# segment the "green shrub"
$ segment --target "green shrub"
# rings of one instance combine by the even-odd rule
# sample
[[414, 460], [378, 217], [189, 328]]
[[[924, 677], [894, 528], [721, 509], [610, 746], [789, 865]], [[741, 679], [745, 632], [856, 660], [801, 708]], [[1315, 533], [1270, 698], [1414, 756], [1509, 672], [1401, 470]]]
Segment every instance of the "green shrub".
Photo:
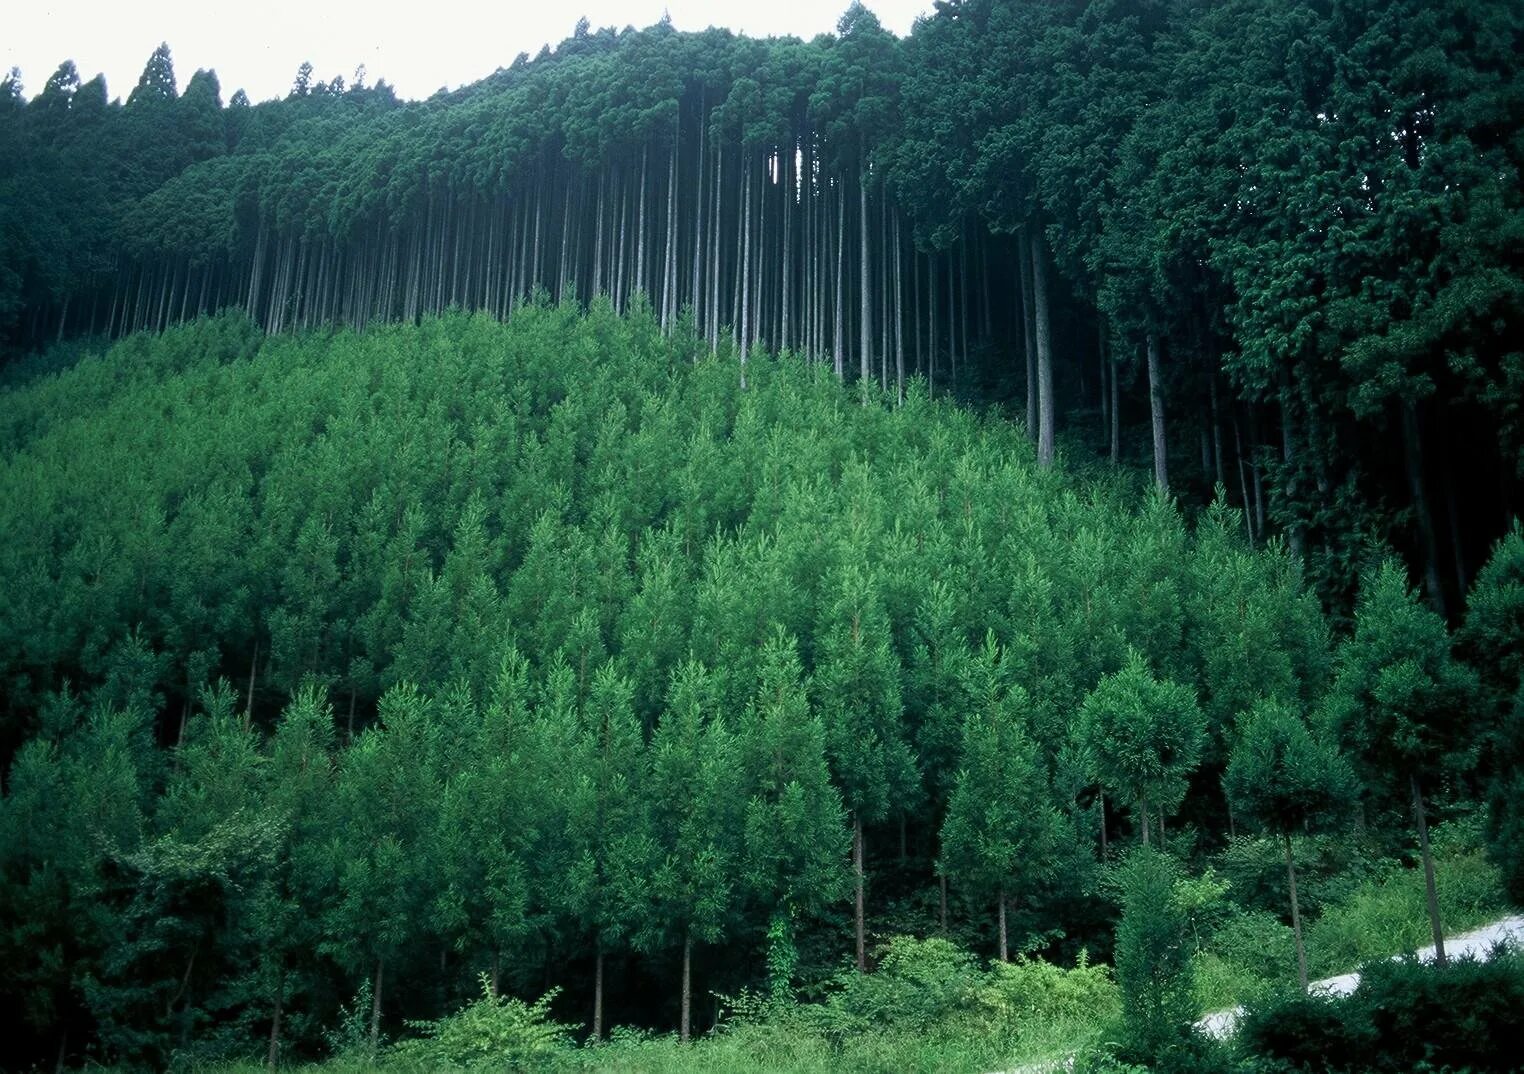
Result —
[[1041, 960], [1023, 959], [1010, 963], [996, 963], [976, 996], [978, 1004], [995, 1022], [1020, 1031], [1033, 1023], [1054, 1024], [1072, 1023], [1097, 1024], [1115, 1019], [1121, 1012], [1120, 994], [1110, 967], [1091, 964], [1083, 957], [1074, 969], [1065, 969]]
[[422, 1066], [471, 1068], [488, 1067], [494, 1070], [542, 1069], [567, 1047], [568, 1028], [549, 1019], [549, 1008], [559, 990], [554, 989], [530, 1005], [513, 998], [493, 995], [488, 977], [482, 976], [483, 996], [456, 1013], [434, 1022], [412, 1023], [413, 1028], [423, 1031], [426, 1036], [398, 1044], [393, 1052], [399, 1060], [415, 1062]]
[[1362, 968], [1362, 984], [1351, 996], [1337, 999], [1298, 996], [1268, 1003], [1249, 1011], [1240, 1026], [1240, 1043], [1265, 1072], [1310, 1070], [1378, 1074], [1440, 1070], [1482, 1072], [1517, 1070], [1524, 1051], [1524, 957], [1505, 951], [1487, 963], [1465, 958], [1442, 968], [1410, 958], [1369, 963]]
[[971, 1010], [981, 976], [972, 954], [944, 939], [896, 936], [877, 949], [878, 966], [873, 974], [860, 974], [853, 970], [843, 970], [833, 981], [830, 993], [822, 1005], [800, 1008], [821, 1031], [834, 1038], [857, 1034], [878, 1026], [913, 1033], [928, 1031], [951, 1015]]
[[[1308, 928], [1308, 958], [1315, 976], [1345, 972], [1365, 960], [1419, 949], [1432, 943], [1422, 869], [1393, 867], [1383, 878], [1362, 884], [1346, 902], [1330, 908]], [[1478, 848], [1440, 855], [1436, 867], [1441, 914], [1447, 933], [1463, 931], [1485, 923], [1505, 912], [1507, 904], [1498, 870]]]

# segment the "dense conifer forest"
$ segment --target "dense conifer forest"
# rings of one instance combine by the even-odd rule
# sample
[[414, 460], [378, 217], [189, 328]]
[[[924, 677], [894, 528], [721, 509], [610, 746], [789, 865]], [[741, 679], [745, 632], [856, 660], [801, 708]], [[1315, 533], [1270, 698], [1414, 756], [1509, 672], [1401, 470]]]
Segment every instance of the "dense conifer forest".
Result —
[[[329, 1063], [438, 1069], [989, 1070], [1077, 1054], [1096, 1069], [1381, 1069], [1507, 1069], [1524, 997], [1520, 959], [1384, 970], [1338, 1012], [1302, 997], [1308, 981], [1432, 942], [1500, 916], [1524, 893], [1524, 542], [1514, 497], [1524, 462], [1524, 82], [1518, 71], [1524, 9], [1501, 0], [1367, 3], [943, 0], [901, 40], [857, 4], [815, 41], [590, 27], [475, 84], [419, 102], [302, 67], [287, 98], [255, 104], [198, 70], [181, 91], [165, 45], [122, 104], [66, 61], [30, 100], [14, 70], [0, 88], [0, 989], [14, 1020], [0, 1068]], [[1249, 1003], [1241, 1043], [1216, 1047], [1188, 1029], [1203, 1012]]]

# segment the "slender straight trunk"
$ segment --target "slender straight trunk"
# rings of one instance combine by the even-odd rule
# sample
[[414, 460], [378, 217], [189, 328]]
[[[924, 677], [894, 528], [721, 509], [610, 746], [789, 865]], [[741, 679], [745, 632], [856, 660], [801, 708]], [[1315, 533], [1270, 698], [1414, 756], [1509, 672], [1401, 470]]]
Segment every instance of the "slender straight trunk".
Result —
[[246, 732], [250, 728], [252, 720], [252, 708], [255, 686], [257, 666], [259, 651], [259, 640], [256, 635], [253, 654], [251, 661], [247, 693], [246, 707], [243, 718], [243, 728]]
[[743, 190], [743, 231], [741, 255], [740, 349], [740, 385], [743, 391], [747, 388], [746, 369], [748, 354], [749, 332], [751, 245], [751, 199], [754, 168], [747, 167]]
[[592, 288], [594, 296], [603, 292], [603, 267], [605, 236], [605, 208], [607, 177], [607, 171], [600, 171], [595, 215]]
[[634, 280], [634, 290], [642, 292], [646, 290], [645, 269], [645, 243], [646, 229], [645, 220], [647, 196], [648, 166], [648, 156], [649, 146], [642, 149], [636, 231], [636, 246]]
[[267, 1067], [272, 1070], [278, 1065], [281, 1039], [281, 1027], [283, 1011], [285, 972], [283, 967], [278, 977], [271, 1029], [268, 1040], [267, 1055]]
[[893, 270], [894, 292], [894, 336], [896, 379], [896, 398], [899, 403], [904, 402], [905, 363], [902, 252], [903, 234], [897, 208], [894, 213], [893, 227], [894, 239], [894, 266]]
[[1155, 480], [1160, 493], [1168, 494], [1169, 488], [1167, 470], [1164, 399], [1159, 352], [1159, 339], [1157, 333], [1149, 333], [1147, 340], [1147, 372], [1148, 376]]
[[912, 264], [912, 287], [913, 303], [911, 324], [915, 342], [915, 370], [918, 375], [924, 371], [924, 361], [923, 338], [921, 331], [922, 320], [921, 297], [921, 257], [912, 244], [911, 260]]
[[709, 289], [710, 295], [710, 309], [708, 318], [711, 353], [717, 352], [719, 333], [719, 304], [721, 265], [721, 215], [723, 196], [723, 153], [716, 150], [714, 164], [714, 175], [712, 203], [711, 256]]
[[1294, 937], [1298, 966], [1298, 977], [1301, 990], [1305, 992], [1308, 987], [1308, 977], [1305, 952], [1300, 915], [1295, 872], [1290, 833], [1286, 832], [1283, 837], [1285, 856], [1287, 868]]
[[853, 820], [853, 866], [855, 885], [854, 908], [854, 923], [857, 971], [861, 973], [866, 971], [865, 927], [864, 920], [864, 845], [862, 823], [860, 817], [854, 813]]
[[793, 344], [791, 317], [793, 310], [792, 294], [794, 287], [792, 236], [796, 189], [796, 184], [793, 178], [797, 150], [792, 140], [788, 146], [788, 152], [781, 162], [781, 172], [783, 183], [781, 285], [778, 346], [781, 351], [791, 349]]
[[1003, 888], [999, 891], [998, 900], [999, 959], [1002, 963], [1009, 962], [1007, 919], [1007, 902], [1005, 892]]
[[1209, 377], [1209, 397], [1215, 481], [1216, 485], [1225, 487], [1224, 455], [1222, 441], [1217, 382], [1215, 370]]
[[68, 1031], [65, 1027], [61, 1037], [55, 1067], [56, 1074], [60, 1074], [64, 1071], [67, 1059], [68, 1049]]
[[604, 954], [600, 935], [598, 939], [595, 960], [595, 980], [593, 1030], [592, 1035], [594, 1042], [601, 1042], [603, 1033], [604, 966]]
[[1033, 288], [1034, 293], [1038, 386], [1038, 463], [1043, 468], [1051, 467], [1054, 455], [1054, 419], [1053, 377], [1049, 307], [1047, 285], [1046, 258], [1040, 230], [1032, 239], [1031, 251]]
[[957, 297], [955, 292], [956, 272], [953, 249], [949, 247], [947, 260], [946, 291], [947, 308], [949, 372], [949, 388], [956, 396], [958, 381], [958, 316]]
[[378, 1049], [383, 990], [383, 972], [384, 964], [382, 959], [378, 958], [374, 977], [372, 1006], [370, 1024], [370, 1049], [373, 1055]]
[[863, 160], [859, 176], [859, 202], [860, 262], [859, 266], [860, 310], [860, 390], [865, 404], [868, 398], [867, 386], [871, 371], [872, 323], [870, 260], [869, 253], [867, 183], [867, 162]]
[[1402, 423], [1406, 471], [1420, 537], [1424, 561], [1425, 591], [1431, 605], [1441, 616], [1445, 615], [1445, 602], [1439, 573], [1436, 537], [1432, 511], [1426, 487], [1422, 444], [1415, 404], [1408, 403], [1402, 407]]
[[1141, 829], [1142, 842], [1146, 846], [1150, 845], [1150, 834], [1148, 801], [1146, 792], [1141, 792], [1140, 797]]
[[837, 215], [835, 301], [833, 310], [834, 318], [833, 351], [835, 372], [839, 381], [844, 381], [844, 326], [843, 322], [844, 274], [844, 237], [845, 215], [844, 186], [838, 182]]
[[1435, 964], [1442, 967], [1447, 963], [1434, 868], [1422, 791], [1419, 779], [1413, 774], [1410, 778], [1413, 810], [1418, 831], [1425, 878], [1427, 904], [1435, 950]]
[[696, 331], [703, 332], [704, 304], [700, 294], [705, 196], [705, 168], [707, 101], [706, 93], [701, 91], [698, 119], [698, 150], [696, 168], [696, 194], [694, 202], [693, 239], [693, 250], [690, 285], [690, 298]]
[[[1296, 500], [1298, 491], [1295, 484], [1299, 479], [1296, 468], [1291, 465], [1295, 460], [1296, 437], [1294, 433], [1291, 388], [1283, 379], [1280, 395], [1280, 406], [1283, 460], [1287, 464], [1285, 469], [1291, 483], [1287, 490], [1289, 499]], [[1289, 549], [1294, 558], [1301, 559], [1303, 551], [1302, 528], [1294, 518], [1286, 528]]]
[[692, 943], [691, 933], [685, 931], [683, 948], [682, 987], [680, 1019], [680, 1041], [685, 1044], [689, 1042], [691, 1021], [691, 977]]
[[662, 291], [662, 330], [670, 333], [676, 315], [677, 259], [676, 195], [679, 130], [675, 132], [669, 164], [666, 219], [667, 224]]
[[927, 254], [928, 270], [928, 286], [927, 290], [928, 308], [928, 358], [927, 362], [928, 384], [928, 393], [930, 397], [935, 398], [935, 377], [938, 341], [937, 330], [937, 274], [934, 254]]
[[1255, 530], [1253, 522], [1252, 504], [1249, 489], [1247, 468], [1244, 453], [1240, 425], [1235, 412], [1232, 422], [1238, 468], [1245, 525], [1250, 544], [1255, 543]]

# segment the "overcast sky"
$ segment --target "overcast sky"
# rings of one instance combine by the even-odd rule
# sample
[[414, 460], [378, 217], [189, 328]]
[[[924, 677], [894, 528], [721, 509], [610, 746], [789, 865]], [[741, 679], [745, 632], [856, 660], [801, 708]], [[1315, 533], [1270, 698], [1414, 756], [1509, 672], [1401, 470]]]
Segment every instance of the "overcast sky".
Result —
[[[254, 101], [285, 95], [301, 62], [311, 60], [318, 80], [351, 75], [363, 63], [371, 83], [383, 77], [405, 98], [419, 98], [481, 78], [524, 51], [532, 54], [569, 36], [578, 18], [585, 14], [594, 26], [647, 27], [669, 11], [676, 28], [693, 31], [717, 24], [754, 36], [792, 34], [806, 38], [831, 30], [850, 0], [535, 0], [429, 0], [404, 4], [391, 0], [270, 0], [249, 6], [211, 0], [15, 0], [0, 15], [0, 71], [20, 67], [27, 96], [35, 95], [63, 60], [74, 59], [83, 80], [104, 72], [110, 97], [127, 97], [154, 48], [163, 40], [170, 45], [181, 90], [197, 67], [214, 68], [225, 100], [241, 86]], [[906, 35], [916, 17], [930, 9], [932, 0], [865, 0], [889, 31]]]

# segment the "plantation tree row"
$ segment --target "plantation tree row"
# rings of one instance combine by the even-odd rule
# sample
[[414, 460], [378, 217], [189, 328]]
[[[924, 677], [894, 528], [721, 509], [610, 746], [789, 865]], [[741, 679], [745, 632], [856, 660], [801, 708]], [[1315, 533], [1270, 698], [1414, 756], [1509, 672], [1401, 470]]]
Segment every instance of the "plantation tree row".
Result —
[[0, 327], [23, 348], [75, 333], [152, 330], [225, 306], [242, 306], [267, 330], [411, 319], [455, 305], [507, 315], [541, 287], [555, 299], [609, 295], [621, 310], [643, 295], [668, 331], [686, 315], [710, 345], [796, 349], [847, 377], [901, 387], [915, 373], [966, 398], [1013, 399], [1046, 464], [1058, 449], [1140, 462], [1158, 485], [1204, 503], [1223, 485], [1255, 539], [1279, 532], [1306, 562], [1326, 602], [1348, 613], [1364, 534], [1381, 531], [1420, 569], [1427, 598], [1453, 620], [1491, 541], [1506, 529], [1520, 467], [1520, 226], [1520, 9], [1504, 1], [1294, 6], [1249, 0], [1214, 5], [1143, 0], [1047, 3], [948, 0], [901, 41], [854, 5], [833, 37], [755, 41], [720, 32], [590, 30], [459, 91], [403, 106], [383, 84], [315, 82], [305, 67], [286, 101], [221, 105], [216, 76], [199, 71], [179, 97], [167, 48], [157, 52], [124, 106], [65, 63], [30, 103], [13, 74], [0, 95], [0, 201], [9, 268], [0, 281]]
[[[842, 386], [825, 364], [754, 359], [745, 393], [735, 389], [740, 347], [679, 322], [668, 338], [654, 309], [620, 315], [601, 299], [587, 312], [537, 301], [506, 322], [462, 314], [352, 332], [267, 336], [241, 313], [129, 338], [56, 371], [23, 363], [0, 408], [0, 641], [6, 795], [0, 801], [0, 985], [28, 1024], [18, 1055], [161, 1063], [170, 1055], [310, 1057], [344, 1024], [372, 1039], [458, 1005], [480, 974], [522, 996], [564, 987], [556, 1009], [601, 1036], [616, 1022], [702, 1030], [715, 1014], [697, 995], [816, 984], [843, 960], [871, 970], [870, 949], [890, 931], [943, 932], [999, 958], [1044, 947], [1059, 958], [1109, 942], [1097, 871], [1123, 845], [1213, 845], [1254, 830], [1273, 836], [1271, 862], [1319, 823], [1402, 848], [1428, 824], [1490, 800], [1498, 857], [1521, 884], [1516, 749], [1524, 649], [1524, 540], [1511, 533], [1475, 585], [1464, 629], [1453, 638], [1392, 561], [1370, 561], [1349, 637], [1338, 641], [1284, 544], [1258, 550], [1223, 502], [1189, 528], [1169, 501], [1044, 470], [1019, 428], [927, 397]], [[1286, 855], [1287, 911], [1301, 943], [1296, 860]]]

